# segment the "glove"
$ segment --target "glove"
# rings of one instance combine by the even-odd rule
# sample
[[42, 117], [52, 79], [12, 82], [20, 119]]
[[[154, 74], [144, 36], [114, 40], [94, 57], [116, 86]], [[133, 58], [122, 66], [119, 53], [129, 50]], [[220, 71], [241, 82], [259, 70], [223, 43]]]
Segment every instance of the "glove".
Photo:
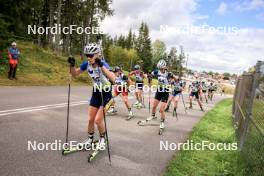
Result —
[[172, 78], [173, 76], [174, 75], [170, 72], [168, 72], [168, 78]]
[[68, 61], [68, 62], [70, 65], [70, 67], [74, 67], [75, 65], [75, 58], [73, 56], [69, 56]]
[[150, 75], [147, 76], [148, 80], [148, 84], [150, 84], [152, 81], [152, 76]]
[[125, 75], [123, 75], [122, 79], [125, 81], [129, 80], [127, 79], [129, 78]]
[[103, 67], [103, 61], [102, 63], [101, 59], [97, 58], [96, 57], [95, 62], [99, 67]]

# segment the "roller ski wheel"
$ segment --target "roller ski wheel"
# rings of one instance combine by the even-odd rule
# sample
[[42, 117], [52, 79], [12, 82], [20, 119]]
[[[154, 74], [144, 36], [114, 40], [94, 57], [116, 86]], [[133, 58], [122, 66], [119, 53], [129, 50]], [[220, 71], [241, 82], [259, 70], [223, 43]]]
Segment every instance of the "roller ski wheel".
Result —
[[140, 126], [143, 126], [147, 124], [145, 123], [149, 122], [145, 120], [141, 120], [136, 123]]
[[98, 149], [96, 150], [92, 153], [89, 154], [87, 158], [88, 163], [91, 163], [93, 159], [94, 161], [95, 158], [98, 154], [100, 150]]
[[90, 163], [92, 159], [93, 155], [92, 157], [92, 154], [89, 154], [88, 157], [88, 163]]
[[164, 130], [164, 128], [160, 128], [158, 134], [161, 135], [163, 134]]

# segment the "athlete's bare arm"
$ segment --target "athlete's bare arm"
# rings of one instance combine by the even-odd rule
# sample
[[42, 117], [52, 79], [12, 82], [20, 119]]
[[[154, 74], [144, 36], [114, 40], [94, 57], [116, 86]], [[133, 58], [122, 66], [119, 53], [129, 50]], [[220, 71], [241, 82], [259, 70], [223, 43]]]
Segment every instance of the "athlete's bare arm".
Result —
[[101, 69], [104, 75], [106, 75], [107, 78], [113, 83], [115, 83], [116, 77], [114, 73], [110, 71], [105, 67], [103, 67], [105, 66], [101, 67]]

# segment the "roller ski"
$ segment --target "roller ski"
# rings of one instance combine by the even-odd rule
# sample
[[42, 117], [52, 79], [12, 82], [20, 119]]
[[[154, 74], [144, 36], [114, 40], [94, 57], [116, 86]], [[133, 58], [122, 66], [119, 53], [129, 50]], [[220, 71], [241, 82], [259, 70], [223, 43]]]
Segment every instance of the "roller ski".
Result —
[[133, 107], [139, 109], [143, 108], [144, 106], [142, 103], [138, 102], [134, 104], [133, 103]]
[[145, 120], [138, 121], [137, 124], [140, 126], [156, 126], [159, 124], [155, 123], [150, 123], [157, 119], [157, 118], [155, 115], [154, 117], [152, 116], [150, 117]]
[[94, 140], [92, 139], [86, 139], [86, 140], [71, 148], [64, 148], [62, 151], [62, 155], [66, 155], [80, 151], [84, 151], [93, 149], [94, 148], [95, 148], [99, 141], [97, 140], [92, 141]]
[[139, 101], [136, 101], [133, 105], [133, 107], [136, 107], [139, 103]]
[[112, 106], [112, 108], [111, 106], [107, 112], [108, 115], [113, 115], [117, 114], [117, 110]]
[[165, 120], [161, 121], [159, 130], [158, 134], [161, 135], [162, 135], [165, 129], [165, 126], [164, 121]]
[[107, 146], [107, 143], [105, 137], [100, 137], [100, 141], [96, 143], [95, 147], [93, 148], [95, 148], [92, 153], [89, 154], [87, 160], [88, 158], [88, 161], [89, 163], [96, 158], [96, 157], [100, 152], [101, 151], [105, 150]]

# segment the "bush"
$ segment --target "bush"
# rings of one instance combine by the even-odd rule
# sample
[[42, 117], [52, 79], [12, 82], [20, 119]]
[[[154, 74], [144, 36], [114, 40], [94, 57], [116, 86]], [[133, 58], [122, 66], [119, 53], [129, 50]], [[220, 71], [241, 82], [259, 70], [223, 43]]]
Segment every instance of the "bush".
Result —
[[137, 54], [136, 50], [132, 49], [126, 49], [119, 46], [111, 46], [109, 50], [109, 56], [108, 60], [110, 65], [115, 66], [120, 66], [124, 69], [126, 70], [130, 70], [132, 67], [134, 65], [141, 62]]

